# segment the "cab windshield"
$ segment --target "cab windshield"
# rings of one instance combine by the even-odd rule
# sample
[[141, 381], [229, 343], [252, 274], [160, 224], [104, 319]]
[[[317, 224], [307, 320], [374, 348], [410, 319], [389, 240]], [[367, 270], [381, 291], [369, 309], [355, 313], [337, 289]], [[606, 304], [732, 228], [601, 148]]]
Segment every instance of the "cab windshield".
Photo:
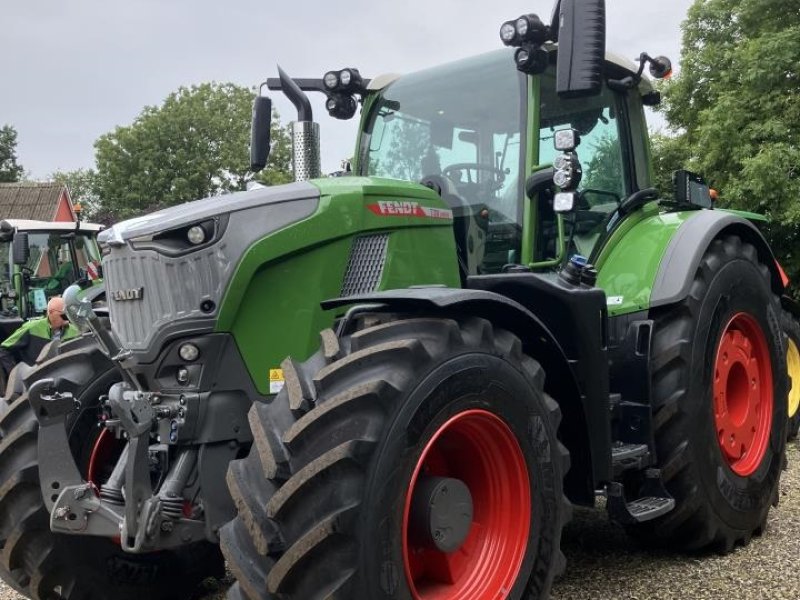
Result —
[[462, 269], [470, 274], [497, 271], [518, 254], [521, 236], [524, 147], [522, 132], [525, 125], [525, 77], [516, 70], [510, 51], [505, 49], [405, 76], [387, 87], [372, 106], [361, 137], [360, 174], [413, 181], [431, 181], [450, 190], [443, 197], [453, 209], [456, 235]]
[[[90, 280], [97, 277], [101, 257], [94, 235], [69, 232], [29, 232], [29, 258], [24, 266], [15, 265], [11, 262], [10, 249], [12, 242], [9, 240], [0, 242], [0, 258], [3, 267], [0, 271], [0, 289], [3, 299], [8, 300], [23, 294], [22, 304], [29, 316], [43, 313], [49, 298], [62, 294], [68, 286], [83, 278]], [[8, 295], [11, 290], [15, 291], [16, 295]], [[3, 310], [8, 311], [9, 307], [4, 306]]]

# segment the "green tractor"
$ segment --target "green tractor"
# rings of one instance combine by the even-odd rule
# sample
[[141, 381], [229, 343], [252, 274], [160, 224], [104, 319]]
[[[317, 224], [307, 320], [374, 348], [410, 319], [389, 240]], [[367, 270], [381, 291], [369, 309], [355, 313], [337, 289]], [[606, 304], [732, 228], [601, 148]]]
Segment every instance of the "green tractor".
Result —
[[96, 238], [103, 225], [83, 222], [52, 222], [18, 219], [0, 220], [0, 305], [0, 335], [3, 339], [20, 326], [24, 320], [44, 315], [49, 297], [63, 294], [68, 286], [80, 280], [95, 281], [100, 279], [99, 266], [102, 259]]
[[[34, 599], [188, 599], [201, 579], [223, 572], [223, 555], [238, 580], [228, 595], [235, 599], [385, 598], [442, 599], [544, 598], [565, 563], [559, 540], [572, 504], [591, 506], [604, 495], [609, 516], [645, 544], [727, 552], [762, 532], [777, 495], [785, 448], [788, 386], [780, 312], [784, 285], [775, 257], [749, 215], [713, 209], [708, 188], [696, 174], [678, 172], [675, 197], [659, 199], [654, 183], [643, 107], [659, 100], [642, 69], [663, 77], [669, 61], [643, 54], [639, 66], [605, 54], [604, 0], [561, 0], [547, 25], [533, 14], [502, 24], [506, 49], [401, 77], [363, 78], [355, 68], [329, 72], [321, 79], [269, 79], [295, 102], [294, 165], [299, 182], [197, 201], [113, 226], [100, 236], [111, 327], [72, 288], [66, 295], [70, 318], [95, 334], [96, 344], [49, 359], [27, 378], [28, 390], [0, 418], [0, 574], [13, 588]], [[363, 103], [352, 176], [319, 179], [318, 132], [305, 91], [325, 92], [329, 114], [350, 118]], [[254, 107], [252, 163], [263, 168], [268, 150], [269, 98], [259, 96]]]
[[[4, 340], [20, 327], [24, 321], [45, 315], [48, 299], [62, 294], [74, 282], [99, 283], [101, 256], [96, 237], [103, 226], [97, 224], [82, 222], [51, 222], [21, 219], [0, 220], [0, 341]], [[0, 395], [4, 392], [10, 374], [0, 367]]]

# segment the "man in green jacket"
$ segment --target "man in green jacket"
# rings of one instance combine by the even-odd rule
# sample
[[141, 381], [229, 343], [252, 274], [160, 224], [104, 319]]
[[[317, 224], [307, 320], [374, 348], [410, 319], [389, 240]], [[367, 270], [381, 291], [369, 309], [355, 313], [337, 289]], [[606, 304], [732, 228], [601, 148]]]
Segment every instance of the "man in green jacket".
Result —
[[20, 327], [0, 345], [0, 364], [8, 375], [17, 362], [24, 362], [30, 365], [34, 364], [42, 349], [52, 340], [66, 340], [79, 335], [79, 330], [69, 322], [65, 313], [64, 300], [60, 297], [52, 297], [48, 303], [46, 316], [27, 321]]

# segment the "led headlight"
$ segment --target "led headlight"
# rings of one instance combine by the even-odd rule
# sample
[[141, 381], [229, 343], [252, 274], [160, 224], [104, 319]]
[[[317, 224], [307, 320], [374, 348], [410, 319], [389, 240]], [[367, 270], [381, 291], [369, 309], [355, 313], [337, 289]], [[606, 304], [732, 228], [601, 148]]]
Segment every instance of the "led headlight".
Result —
[[576, 205], [576, 194], [573, 192], [560, 192], [555, 195], [554, 199], [553, 208], [555, 212], [560, 213], [569, 212], [573, 210]]
[[327, 89], [332, 90], [336, 88], [339, 84], [339, 76], [335, 71], [330, 71], [325, 74], [323, 78], [323, 84]]
[[534, 14], [527, 14], [521, 16], [515, 21], [514, 25], [518, 38], [522, 42], [532, 42], [533, 44], [540, 45], [546, 41], [548, 33], [547, 28], [538, 16]]
[[570, 168], [571, 162], [569, 156], [561, 154], [556, 156], [553, 162], [553, 167], [557, 170], [564, 170]]
[[517, 31], [514, 22], [509, 21], [504, 23], [503, 23], [500, 29], [500, 37], [502, 42], [506, 45], [513, 45], [516, 39], [517, 35]]
[[345, 69], [339, 72], [339, 80], [342, 86], [349, 86], [352, 80], [352, 74], [349, 69]]
[[179, 355], [181, 359], [187, 362], [191, 362], [196, 361], [200, 354], [199, 348], [195, 345], [191, 343], [186, 343], [181, 345], [179, 349]]
[[357, 103], [355, 99], [352, 95], [338, 94], [332, 94], [326, 101], [325, 105], [331, 117], [344, 120], [350, 119], [354, 116], [357, 109]]
[[190, 243], [194, 245], [199, 245], [206, 241], [206, 233], [202, 226], [196, 225], [189, 228], [187, 232], [187, 238]]
[[519, 36], [523, 39], [528, 34], [529, 28], [529, 23], [527, 18], [523, 16], [523, 17], [518, 18], [515, 24], [516, 31]]
[[553, 180], [556, 185], [560, 188], [566, 188], [570, 187], [572, 178], [572, 174], [567, 170], [557, 170], [554, 175]]
[[564, 152], [572, 152], [580, 144], [580, 135], [575, 129], [565, 129], [563, 130], [559, 130], [554, 133], [554, 146], [556, 150]]
[[514, 58], [518, 70], [528, 74], [539, 74], [545, 71], [548, 65], [548, 56], [546, 51], [538, 46], [526, 44], [516, 50]]
[[521, 48], [515, 52], [515, 60], [519, 68], [526, 65], [530, 59], [530, 53], [526, 48]]

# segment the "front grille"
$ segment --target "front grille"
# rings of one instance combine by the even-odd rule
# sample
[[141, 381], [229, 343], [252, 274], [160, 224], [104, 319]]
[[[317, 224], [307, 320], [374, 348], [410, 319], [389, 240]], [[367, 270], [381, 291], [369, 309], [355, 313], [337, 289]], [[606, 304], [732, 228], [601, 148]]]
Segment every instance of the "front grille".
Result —
[[342, 297], [372, 292], [376, 290], [380, 283], [383, 273], [389, 234], [376, 234], [356, 238], [353, 243], [341, 292]]
[[[218, 306], [233, 267], [225, 252], [226, 245], [219, 244], [205, 250], [178, 257], [168, 257], [151, 250], [134, 250], [128, 247], [113, 249], [103, 260], [103, 266], [111, 324], [123, 347], [132, 350], [146, 350], [159, 327], [178, 319], [211, 317], [217, 309], [204, 313], [200, 308], [201, 303], [209, 300]], [[141, 299], [115, 300], [115, 292], [142, 288]]]

